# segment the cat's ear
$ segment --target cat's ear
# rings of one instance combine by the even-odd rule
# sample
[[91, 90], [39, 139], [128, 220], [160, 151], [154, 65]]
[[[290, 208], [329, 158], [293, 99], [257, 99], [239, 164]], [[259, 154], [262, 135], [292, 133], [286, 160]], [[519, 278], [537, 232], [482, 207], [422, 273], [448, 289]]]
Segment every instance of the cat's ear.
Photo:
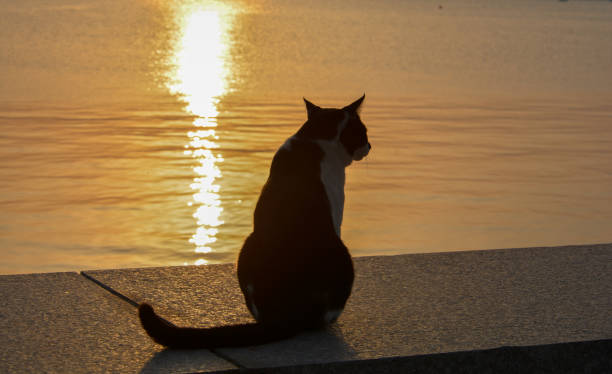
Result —
[[306, 105], [307, 115], [308, 118], [310, 118], [314, 112], [315, 112], [321, 109], [321, 108], [314, 104], [308, 101], [307, 99], [303, 98], [304, 101]]
[[351, 104], [343, 108], [343, 109], [348, 111], [357, 112], [365, 97], [365, 92], [364, 95], [360, 98]]

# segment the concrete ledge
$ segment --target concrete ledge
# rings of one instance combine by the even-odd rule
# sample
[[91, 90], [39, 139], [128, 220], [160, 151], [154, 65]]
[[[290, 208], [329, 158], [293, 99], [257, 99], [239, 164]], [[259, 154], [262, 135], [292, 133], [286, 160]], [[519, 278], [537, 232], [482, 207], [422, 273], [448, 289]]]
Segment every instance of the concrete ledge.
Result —
[[236, 367], [208, 351], [193, 352], [187, 358], [185, 353], [167, 356], [163, 362], [154, 360], [160, 348], [143, 333], [133, 307], [76, 273], [49, 273], [41, 274], [0, 276], [0, 373], [130, 373], [146, 371], [153, 366], [153, 371], [182, 372], [205, 370], [223, 370]]
[[247, 370], [242, 372], [276, 374], [346, 373], [365, 374], [402, 373], [490, 373], [502, 374], [531, 373], [610, 373], [612, 369], [612, 340], [599, 340], [601, 341], [578, 342], [526, 347], [504, 347], [487, 350], [447, 353], [406, 357], [398, 357], [308, 365]]
[[304, 333], [290, 340], [246, 348], [190, 351], [169, 351], [153, 344], [139, 328], [134, 305], [147, 300], [166, 318], [180, 325], [211, 326], [252, 320], [239, 292], [233, 264], [221, 265], [90, 271], [67, 273], [0, 276], [0, 340], [5, 348], [0, 353], [0, 372], [189, 372], [218, 373], [227, 372], [287, 373], [338, 372], [348, 373], [419, 372], [612, 372], [612, 317], [612, 243], [603, 245], [516, 249], [355, 258], [356, 278], [353, 295], [337, 324], [327, 330]]

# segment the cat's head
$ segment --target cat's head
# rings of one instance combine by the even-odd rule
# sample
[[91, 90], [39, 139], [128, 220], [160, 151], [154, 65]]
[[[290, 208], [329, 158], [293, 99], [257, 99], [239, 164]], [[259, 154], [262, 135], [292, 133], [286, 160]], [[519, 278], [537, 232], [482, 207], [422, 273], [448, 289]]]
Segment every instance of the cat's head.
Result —
[[343, 148], [346, 152], [348, 159], [358, 161], [362, 159], [369, 153], [371, 146], [368, 140], [366, 128], [359, 116], [359, 109], [366, 95], [363, 96], [351, 104], [341, 109], [329, 108], [322, 108], [304, 99], [306, 106], [308, 118], [306, 122], [298, 132], [297, 136], [318, 140], [328, 141], [337, 144]]

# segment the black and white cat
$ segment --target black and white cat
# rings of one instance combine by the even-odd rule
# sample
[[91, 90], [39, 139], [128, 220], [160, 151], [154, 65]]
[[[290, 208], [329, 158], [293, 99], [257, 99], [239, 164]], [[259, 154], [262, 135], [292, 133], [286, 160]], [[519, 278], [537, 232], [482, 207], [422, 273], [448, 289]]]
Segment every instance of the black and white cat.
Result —
[[186, 328], [173, 326], [156, 315], [151, 306], [143, 303], [138, 309], [142, 325], [153, 340], [162, 345], [173, 348], [207, 348], [256, 345], [287, 338], [307, 329], [319, 328], [335, 321], [342, 311], [351, 292], [354, 276], [352, 260], [340, 237], [344, 200], [345, 168], [355, 161], [363, 159], [370, 151], [366, 128], [359, 117], [358, 110], [366, 95], [342, 109], [321, 108], [305, 100], [308, 118], [301, 128], [282, 145], [273, 158], [269, 177], [263, 188], [255, 209], [253, 231], [246, 239], [239, 256], [237, 267], [239, 283], [248, 308], [257, 322], [252, 323], [208, 328]]

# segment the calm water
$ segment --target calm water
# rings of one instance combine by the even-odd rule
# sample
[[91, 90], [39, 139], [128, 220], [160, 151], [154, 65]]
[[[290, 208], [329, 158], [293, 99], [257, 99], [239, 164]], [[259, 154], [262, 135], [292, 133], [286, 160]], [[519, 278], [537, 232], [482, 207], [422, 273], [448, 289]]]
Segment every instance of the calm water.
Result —
[[343, 238], [355, 256], [364, 255], [604, 242], [612, 240], [612, 3], [605, 1], [514, 1], [462, 0], [445, 2], [387, 0], [375, 2], [261, 0], [257, 1], [85, 1], [0, 1], [0, 273], [55, 271], [101, 268], [233, 262], [252, 224], [252, 212], [274, 152], [305, 120], [302, 96], [322, 106], [345, 105], [366, 92], [362, 118], [369, 127], [373, 150], [368, 158], [348, 168]]

